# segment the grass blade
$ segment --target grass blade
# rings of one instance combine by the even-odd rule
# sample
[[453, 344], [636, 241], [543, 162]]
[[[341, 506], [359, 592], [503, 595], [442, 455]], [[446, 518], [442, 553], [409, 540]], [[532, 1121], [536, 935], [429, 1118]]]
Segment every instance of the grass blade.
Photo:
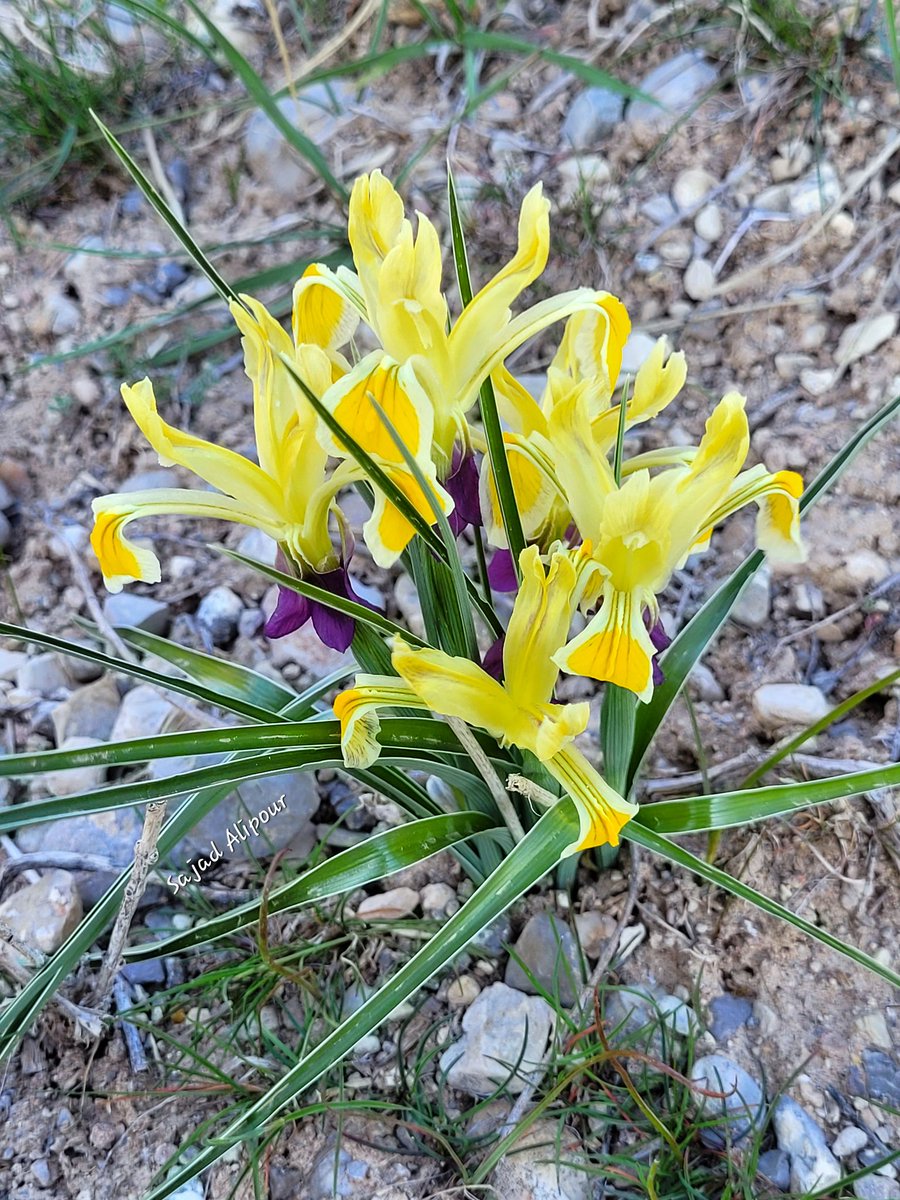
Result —
[[786, 922], [820, 943], [827, 946], [883, 978], [895, 987], [900, 987], [900, 975], [868, 955], [821, 928], [812, 924], [756, 890], [701, 859], [670, 840], [633, 821], [623, 828], [622, 836], [681, 866], [753, 905], [759, 909]]
[[[742, 590], [762, 564], [765, 557], [760, 550], [753, 552], [725, 583], [712, 595], [673, 641], [660, 660], [665, 677], [664, 682], [656, 688], [649, 703], [639, 705], [636, 717], [635, 736], [629, 772], [629, 782], [632, 786], [649, 747], [662, 721], [677, 697], [693, 667], [723, 625]], [[840, 476], [875, 434], [894, 418], [900, 408], [900, 395], [884, 406], [858, 430], [843, 448], [825, 467], [804, 493], [800, 501], [800, 509], [803, 513], [813, 506]]]
[[200, 685], [216, 689], [231, 698], [253, 704], [264, 710], [277, 712], [297, 696], [290, 688], [246, 666], [183, 646], [168, 639], [136, 628], [117, 626], [116, 631], [127, 644], [171, 663]]
[[209, 280], [225, 302], [241, 303], [238, 295], [218, 272], [185, 227], [180, 222], [151, 182], [133, 159], [97, 115], [91, 114], [105, 140], [124, 166], [150, 204], [174, 234], [187, 253]]

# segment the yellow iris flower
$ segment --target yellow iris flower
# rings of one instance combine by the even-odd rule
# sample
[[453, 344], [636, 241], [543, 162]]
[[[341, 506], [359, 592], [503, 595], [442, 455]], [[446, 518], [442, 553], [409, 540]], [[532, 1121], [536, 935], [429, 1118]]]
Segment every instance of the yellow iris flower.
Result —
[[[421, 448], [416, 458], [423, 471], [431, 460], [444, 481], [453, 467], [454, 453], [471, 446], [466, 418], [482, 383], [521, 344], [554, 322], [593, 304], [599, 294], [586, 287], [551, 297], [513, 317], [510, 309], [517, 298], [543, 271], [549, 252], [549, 204], [537, 184], [523, 200], [518, 225], [518, 248], [512, 259], [479, 291], [450, 328], [448, 307], [442, 291], [442, 256], [437, 232], [428, 218], [420, 213], [415, 237], [400, 196], [379, 170], [356, 179], [349, 204], [349, 238], [357, 273], [318, 264], [308, 269], [295, 290], [295, 310], [302, 313], [304, 337], [322, 346], [338, 347], [357, 318], [367, 322], [382, 346], [358, 365], [361, 378], [377, 363], [409, 364], [431, 408], [431, 437], [428, 446], [417, 424], [423, 414], [417, 410], [396, 427], [408, 446]], [[347, 425], [348, 432], [368, 451], [372, 424], [360, 406], [357, 423]], [[340, 392], [324, 399], [333, 412], [342, 397]]]
[[[710, 417], [699, 447], [654, 451], [626, 462], [620, 486], [607, 459], [607, 437], [598, 437], [583, 397], [573, 396], [555, 407], [550, 421], [555, 470], [583, 543], [572, 555], [579, 575], [583, 609], [603, 602], [584, 630], [554, 655], [554, 662], [565, 672], [619, 684], [645, 701], [652, 695], [654, 643], [650, 635], [659, 618], [657, 596], [690, 554], [706, 549], [714, 526], [735, 510], [754, 500], [758, 504], [757, 542], [769, 555], [789, 561], [801, 561], [804, 556], [799, 530], [800, 476], [788, 470], [771, 474], [760, 465], [741, 472], [750, 445], [744, 397], [732, 391], [721, 400]], [[668, 390], [662, 377], [659, 397]], [[653, 467], [665, 468], [652, 476]]]
[[114, 593], [131, 581], [158, 582], [161, 566], [153, 552], [131, 541], [125, 533], [129, 523], [150, 515], [171, 514], [218, 518], [257, 528], [273, 537], [298, 566], [325, 573], [338, 563], [327, 525], [339, 489], [363, 473], [345, 463], [326, 479], [327, 452], [319, 440], [317, 416], [279, 359], [281, 353], [289, 355], [310, 387], [319, 394], [328, 389], [341, 368], [320, 346], [295, 343], [261, 303], [249, 297], [242, 297], [245, 307], [232, 303], [231, 312], [243, 335], [245, 370], [253, 385], [255, 438], [259, 465], [239, 454], [172, 427], [160, 416], [150, 379], [121, 387], [126, 407], [164, 465], [180, 464], [218, 491], [168, 488], [107, 495], [93, 501], [95, 521], [91, 539], [107, 588]]
[[608, 785], [571, 741], [587, 728], [589, 704], [557, 704], [550, 701], [559, 673], [552, 656], [566, 640], [578, 584], [575, 568], [565, 553], [556, 553], [546, 571], [535, 546], [521, 554], [522, 579], [503, 647], [504, 681], [502, 685], [472, 661], [431, 649], [415, 650], [396, 638], [392, 648], [392, 664], [399, 676], [358, 675], [354, 686], [337, 696], [333, 707], [342, 725], [342, 750], [346, 766], [363, 768], [375, 761], [381, 751], [376, 739], [379, 728], [378, 710], [387, 707], [419, 708], [462, 720], [487, 732], [503, 744], [532, 752], [568, 793], [576, 805], [580, 822], [579, 836], [568, 853], [604, 844], [618, 845], [620, 829], [638, 810]]

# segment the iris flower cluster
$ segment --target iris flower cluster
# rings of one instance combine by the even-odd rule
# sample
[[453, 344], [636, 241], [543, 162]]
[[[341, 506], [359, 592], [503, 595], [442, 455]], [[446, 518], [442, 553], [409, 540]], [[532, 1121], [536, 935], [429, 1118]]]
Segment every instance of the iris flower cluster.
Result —
[[[613, 463], [620, 432], [652, 419], [676, 398], [687, 379], [685, 358], [660, 339], [626, 390], [619, 387], [623, 350], [631, 328], [626, 308], [610, 293], [581, 288], [550, 297], [514, 315], [512, 306], [547, 265], [550, 207], [538, 184], [521, 203], [516, 253], [452, 322], [442, 287], [442, 253], [436, 229], [421, 213], [415, 231], [392, 184], [378, 170], [355, 181], [349, 206], [349, 238], [356, 270], [312, 265], [294, 287], [291, 334], [249, 295], [232, 304], [253, 394], [257, 462], [172, 427], [160, 416], [149, 379], [121, 388], [127, 408], [164, 465], [180, 464], [216, 490], [160, 489], [103, 496], [94, 502], [93, 545], [108, 589], [161, 579], [157, 556], [126, 536], [131, 521], [158, 513], [216, 517], [260, 529], [278, 542], [282, 569], [337, 595], [358, 600], [347, 569], [355, 546], [340, 504], [342, 492], [367, 476], [341, 439], [316, 414], [296, 376], [319, 398], [338, 426], [370, 456], [426, 522], [435, 524], [434, 498], [456, 534], [479, 525], [495, 550], [489, 575], [494, 588], [518, 588], [503, 648], [500, 680], [474, 662], [393, 639], [391, 676], [361, 676], [335, 701], [347, 766], [368, 766], [378, 756], [378, 709], [421, 708], [464, 721], [538, 758], [574, 800], [582, 822], [575, 850], [616, 841], [635, 808], [608, 785], [572, 743], [588, 722], [588, 705], [553, 702], [559, 671], [617, 685], [647, 702], [659, 680], [658, 653], [667, 643], [657, 600], [676, 569], [708, 547], [714, 526], [750, 501], [757, 505], [757, 542], [772, 558], [802, 560], [798, 503], [803, 483], [795, 472], [744, 466], [750, 444], [744, 397], [729, 391], [714, 408], [698, 446], [668, 446]], [[527, 546], [513, 565], [482, 430], [471, 411], [485, 379], [494, 385], [509, 468]], [[353, 619], [283, 587], [265, 632], [279, 637], [311, 619], [322, 641], [345, 650], [353, 638]], [[362, 536], [375, 562], [386, 568], [397, 562], [416, 532], [406, 515], [376, 486]], [[565, 322], [541, 398], [534, 399], [503, 364], [514, 350], [556, 322]], [[378, 348], [359, 357], [354, 338], [362, 322]], [[584, 614], [581, 631], [571, 635], [576, 612]]]

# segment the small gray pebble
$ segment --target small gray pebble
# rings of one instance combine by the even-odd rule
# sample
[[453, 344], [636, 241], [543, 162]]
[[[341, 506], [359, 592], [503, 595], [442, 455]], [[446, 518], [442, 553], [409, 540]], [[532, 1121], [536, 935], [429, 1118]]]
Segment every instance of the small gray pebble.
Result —
[[787, 1191], [790, 1186], [790, 1161], [789, 1156], [785, 1151], [774, 1149], [765, 1152], [759, 1156], [757, 1165], [758, 1173], [782, 1191]]
[[900, 1182], [886, 1177], [873, 1174], [857, 1180], [853, 1185], [854, 1195], [860, 1200], [900, 1200]]
[[131, 288], [122, 286], [112, 286], [103, 290], [100, 297], [102, 306], [109, 308], [117, 308], [122, 307], [127, 304], [132, 294]]
[[156, 292], [163, 298], [169, 297], [188, 277], [189, 272], [180, 262], [161, 262], [156, 268], [151, 285]]
[[145, 205], [144, 197], [139, 188], [136, 187], [129, 190], [121, 199], [119, 205], [121, 214], [128, 216], [135, 216], [139, 215], [144, 211]]
[[710, 1018], [709, 1030], [717, 1041], [727, 1040], [743, 1026], [749, 1023], [753, 1016], [753, 1006], [751, 1001], [743, 997], [734, 996], [728, 993], [724, 993], [709, 1002]]
[[868, 1136], [866, 1132], [856, 1126], [851, 1125], [842, 1129], [832, 1144], [832, 1153], [839, 1158], [844, 1158], [856, 1153], [864, 1148], [868, 1142]]

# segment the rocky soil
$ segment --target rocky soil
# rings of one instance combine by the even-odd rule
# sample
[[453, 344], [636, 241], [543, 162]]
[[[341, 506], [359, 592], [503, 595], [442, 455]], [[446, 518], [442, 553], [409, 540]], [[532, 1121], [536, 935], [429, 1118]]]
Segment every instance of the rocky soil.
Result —
[[[635, 325], [625, 365], [633, 369], [661, 332], [688, 354], [689, 387], [631, 448], [695, 440], [715, 399], [732, 386], [747, 394], [755, 459], [810, 478], [900, 386], [897, 249], [900, 210], [900, 105], [879, 35], [848, 37], [839, 82], [812, 95], [808, 64], [772, 61], [750, 27], [723, 23], [712, 6], [684, 23], [668, 5], [605, 3], [507, 5], [495, 27], [598, 62], [667, 107], [585, 86], [555, 65], [532, 59], [471, 115], [463, 115], [461, 61], [452, 55], [412, 61], [360, 88], [337, 81], [323, 113], [320, 93], [284, 103], [345, 179], [377, 165], [393, 176], [411, 162], [407, 199], [446, 232], [444, 159], [449, 149], [466, 206], [471, 258], [481, 279], [509, 255], [518, 199], [539, 178], [553, 201], [551, 262], [534, 296], [585, 283], [608, 288], [626, 301]], [[624, 913], [626, 923], [603, 998], [608, 1027], [645, 1035], [657, 1056], [679, 1055], [695, 1039], [693, 1078], [729, 1093], [731, 1143], [707, 1137], [707, 1153], [734, 1153], [776, 1097], [759, 1187], [811, 1191], [898, 1147], [900, 1012], [889, 989], [836, 955], [660, 862], [643, 859], [635, 906], [627, 910], [627, 866], [598, 876], [587, 863], [572, 896], [548, 889], [524, 902], [407, 1013], [358, 1047], [344, 1078], [348, 1096], [406, 1100], [398, 1062], [433, 1025], [438, 1031], [420, 1087], [456, 1121], [509, 1076], [497, 1063], [522, 1061], [507, 1089], [514, 1097], [549, 1050], [559, 1020], [532, 980], [570, 1006]], [[192, 332], [225, 327], [216, 303], [186, 321], [157, 321], [208, 291], [127, 181], [111, 172], [81, 180], [17, 221], [26, 245], [0, 244], [0, 548], [4, 556], [3, 618], [80, 640], [76, 616], [134, 625], [225, 655], [299, 687], [341, 663], [305, 629], [271, 644], [260, 631], [274, 598], [266, 583], [209, 549], [216, 540], [263, 559], [274, 550], [261, 536], [172, 517], [142, 528], [163, 561], [163, 583], [106, 598], [87, 544], [91, 498], [107, 491], [190, 484], [179, 469], [161, 469], [122, 407], [117, 388]], [[645, 799], [737, 784], [778, 740], [900, 665], [898, 428], [883, 432], [805, 523], [808, 563], [760, 574], [689, 687], [702, 753], [687, 706], [675, 709], [648, 762]], [[304, 989], [285, 979], [255, 1001], [255, 1031], [238, 1039], [249, 1012], [227, 990], [211, 1009], [187, 997], [170, 963], [129, 979], [124, 1001], [142, 1012], [148, 1070], [135, 1074], [120, 1027], [97, 1048], [75, 1042], [67, 1017], [50, 1009], [5, 1074], [0, 1095], [0, 1191], [11, 1199], [139, 1197], [150, 1177], [223, 1101], [189, 1053], [201, 1051], [249, 1092], [281, 1070], [302, 1018]], [[886, 791], [726, 835], [718, 862], [797, 912], [896, 967], [899, 847], [894, 796]], [[285, 261], [285, 234], [342, 220], [327, 193], [259, 113], [197, 118], [157, 130], [159, 153], [201, 243], [235, 243], [216, 263], [230, 280]], [[0, 650], [4, 751], [73, 747], [196, 725], [198, 715], [173, 696], [6, 642]], [[285, 1130], [265, 1155], [265, 1186], [273, 1200], [338, 1196], [412, 1200], [458, 1184], [459, 1174], [441, 1151], [426, 1157], [405, 1124], [356, 1115], [340, 1132], [321, 1112]], [[132, 854], [140, 817], [124, 810], [19, 831], [8, 840], [0, 917], [20, 941], [50, 953]], [[415, 935], [456, 909], [469, 884], [444, 856], [327, 914], [272, 923], [275, 944], [334, 933], [343, 955], [334, 967], [339, 1008], [416, 945]], [[287, 795], [287, 810], [262, 838], [208, 877], [216, 888], [256, 889], [272, 851], [302, 859], [319, 839], [344, 846], [391, 819], [390, 807], [359, 798], [344, 781], [323, 773], [268, 780], [244, 789], [182, 848], [186, 860], [233, 821]], [[152, 372], [172, 422], [240, 450], [252, 445], [249, 392], [233, 342]], [[900, 711], [896, 689], [887, 686], [793, 757], [784, 776], [810, 778], [900, 759]], [[560, 1132], [541, 1123], [492, 1180], [496, 1197], [580, 1200], [602, 1193], [590, 1173], [547, 1166]], [[672, 634], [750, 548], [753, 519], [739, 516], [715, 536], [713, 552], [680, 572], [664, 605]], [[354, 566], [369, 598], [414, 627], [418, 614], [408, 578], [379, 570], [361, 551]], [[104, 780], [95, 768], [0, 787], [0, 803], [83, 790]], [[147, 927], [185, 927], [199, 911], [159, 880], [141, 920]], [[206, 1196], [253, 1195], [236, 1158], [211, 1172]], [[534, 385], [554, 348], [551, 336], [514, 357], [514, 372]], [[900, 1196], [892, 1166], [843, 1192], [872, 1200]], [[416, 10], [395, 6], [385, 35], [397, 46], [421, 35]], [[562, 1130], [568, 1158], [583, 1165], [598, 1148], [584, 1125]], [[244, 50], [280, 84], [262, 32], [250, 23]], [[110, 353], [82, 347], [144, 321], [153, 324]], [[239, 92], [233, 79], [195, 81], [199, 101]], [[368, 46], [359, 31], [335, 51], [345, 62]], [[369, 928], [385, 916], [409, 926], [409, 938]], [[820, 32], [851, 17], [822, 5]], [[483, 80], [499, 79], [505, 60], [483, 59]], [[583, 680], [567, 681], [564, 698], [587, 694]], [[189, 977], [213, 964], [198, 954]], [[98, 862], [63, 862], [72, 851]]]

